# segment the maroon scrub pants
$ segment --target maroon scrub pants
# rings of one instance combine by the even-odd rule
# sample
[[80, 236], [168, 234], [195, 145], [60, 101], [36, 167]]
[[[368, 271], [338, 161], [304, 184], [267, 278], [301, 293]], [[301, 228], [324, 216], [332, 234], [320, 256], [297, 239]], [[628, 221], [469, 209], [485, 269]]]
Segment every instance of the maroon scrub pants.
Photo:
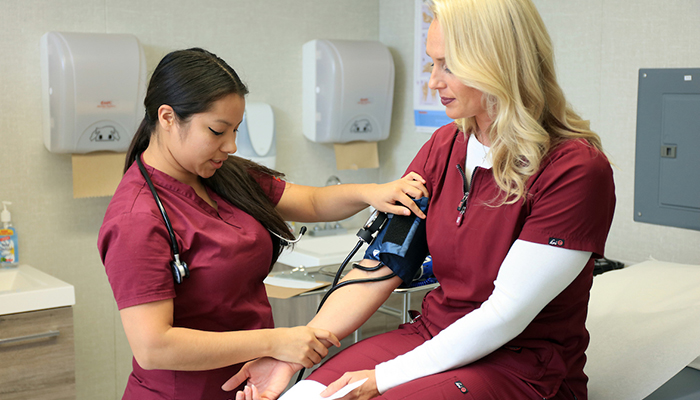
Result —
[[[542, 400], [543, 398], [525, 382], [510, 374], [505, 370], [489, 364], [488, 357], [463, 367], [428, 376], [411, 381], [388, 390], [377, 398], [389, 400], [445, 400], [449, 399], [480, 400], [516, 400], [525, 399]], [[413, 322], [399, 326], [396, 330], [365, 339], [343, 351], [327, 361], [307, 378], [328, 385], [338, 379], [344, 372], [372, 369], [378, 364], [396, 357], [413, 349], [432, 337], [422, 320], [420, 316]], [[572, 400], [577, 399], [564, 383], [553, 400]]]

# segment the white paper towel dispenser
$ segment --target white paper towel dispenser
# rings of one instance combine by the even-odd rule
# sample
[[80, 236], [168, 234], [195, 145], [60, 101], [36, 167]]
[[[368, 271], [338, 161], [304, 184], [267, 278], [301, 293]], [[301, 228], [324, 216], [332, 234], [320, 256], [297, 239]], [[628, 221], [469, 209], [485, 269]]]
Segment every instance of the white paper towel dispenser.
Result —
[[86, 153], [99, 150], [126, 151], [137, 128], [143, 117], [143, 103], [146, 87], [146, 63], [143, 49], [135, 36], [125, 34], [46, 32], [40, 40], [44, 143], [49, 151], [59, 153]]
[[274, 170], [276, 162], [276, 136], [274, 116], [272, 108], [269, 104], [252, 102], [246, 104], [243, 119], [239, 127], [236, 140], [237, 148], [236, 155], [256, 162]]
[[392, 109], [395, 73], [393, 59], [387, 47], [375, 41], [327, 40], [313, 40], [303, 44], [303, 133], [309, 139], [315, 142], [345, 143], [355, 141], [378, 141], [386, 139], [389, 135]]

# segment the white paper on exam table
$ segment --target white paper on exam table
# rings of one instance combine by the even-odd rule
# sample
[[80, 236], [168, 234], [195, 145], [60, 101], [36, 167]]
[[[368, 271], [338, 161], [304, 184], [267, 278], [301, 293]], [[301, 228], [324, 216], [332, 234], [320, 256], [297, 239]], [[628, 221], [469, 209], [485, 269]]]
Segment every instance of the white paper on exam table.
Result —
[[332, 400], [341, 398], [367, 381], [367, 377], [365, 379], [349, 384], [342, 388], [334, 394], [328, 397], [321, 397], [320, 393], [325, 390], [326, 386], [318, 382], [310, 380], [303, 380], [296, 384], [278, 399], [281, 400]]
[[700, 355], [700, 265], [687, 265], [656, 261], [647, 261], [620, 270], [612, 271], [595, 277], [591, 291], [587, 324], [591, 339], [587, 354], [588, 360], [584, 370], [589, 378], [589, 399], [638, 400], [646, 397], [676, 374]]
[[700, 370], [700, 357], [698, 357], [692, 362], [688, 365], [690, 367], [695, 369]]

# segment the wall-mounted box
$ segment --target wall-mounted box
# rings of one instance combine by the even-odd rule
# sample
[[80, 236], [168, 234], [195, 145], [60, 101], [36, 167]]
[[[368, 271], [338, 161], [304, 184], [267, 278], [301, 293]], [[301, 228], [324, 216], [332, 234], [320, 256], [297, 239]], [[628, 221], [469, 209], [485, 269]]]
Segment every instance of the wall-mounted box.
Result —
[[355, 141], [381, 141], [389, 136], [393, 101], [395, 70], [392, 56], [387, 47], [376, 41], [332, 40], [319, 40], [311, 40], [303, 45], [302, 107], [303, 133], [310, 141], [328, 143], [345, 143]]
[[635, 167], [634, 214], [634, 221], [691, 229], [700, 230], [700, 69], [640, 69], [639, 74]]
[[146, 64], [144, 52], [137, 38], [127, 34], [46, 32], [40, 41], [44, 144], [49, 151], [59, 153], [86, 153], [99, 150], [126, 151], [137, 128], [144, 116], [143, 102], [146, 86]]

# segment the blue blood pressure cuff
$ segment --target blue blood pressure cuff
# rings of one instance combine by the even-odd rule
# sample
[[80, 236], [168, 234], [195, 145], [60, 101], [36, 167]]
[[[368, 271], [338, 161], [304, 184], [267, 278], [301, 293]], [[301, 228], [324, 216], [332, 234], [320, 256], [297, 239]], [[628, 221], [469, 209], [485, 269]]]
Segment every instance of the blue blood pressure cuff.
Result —
[[[388, 267], [408, 285], [421, 273], [421, 267], [428, 253], [426, 234], [425, 220], [413, 215], [407, 216], [390, 214], [386, 223], [366, 251], [363, 258], [380, 261]], [[421, 210], [426, 214], [429, 200], [426, 196], [415, 201]]]

